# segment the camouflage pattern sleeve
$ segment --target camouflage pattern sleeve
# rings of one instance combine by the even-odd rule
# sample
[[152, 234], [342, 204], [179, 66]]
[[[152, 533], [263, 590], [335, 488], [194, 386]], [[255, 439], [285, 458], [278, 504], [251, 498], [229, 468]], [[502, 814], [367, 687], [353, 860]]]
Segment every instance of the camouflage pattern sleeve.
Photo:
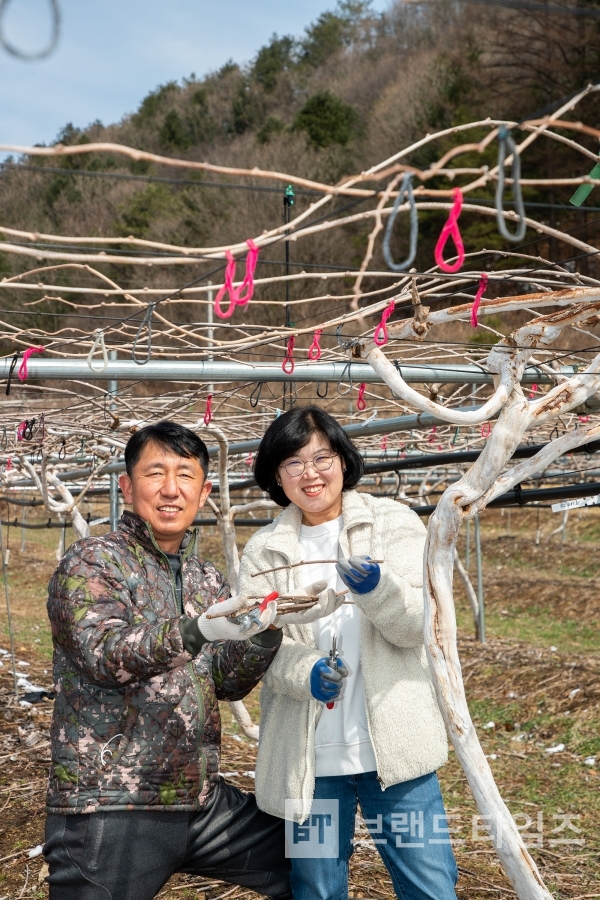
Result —
[[212, 671], [217, 699], [234, 701], [243, 699], [259, 682], [268, 669], [279, 648], [279, 643], [274, 647], [267, 648], [258, 646], [250, 641], [227, 641], [213, 644], [214, 652], [212, 663]]
[[172, 610], [149, 603], [136, 605], [132, 600], [132, 586], [146, 575], [141, 566], [139, 572], [126, 570], [115, 556], [108, 552], [102, 540], [88, 539], [73, 545], [63, 558], [49, 585], [48, 611], [54, 640], [68, 656], [81, 674], [98, 685], [118, 687], [154, 676], [187, 663], [191, 657], [184, 648], [175, 606]]

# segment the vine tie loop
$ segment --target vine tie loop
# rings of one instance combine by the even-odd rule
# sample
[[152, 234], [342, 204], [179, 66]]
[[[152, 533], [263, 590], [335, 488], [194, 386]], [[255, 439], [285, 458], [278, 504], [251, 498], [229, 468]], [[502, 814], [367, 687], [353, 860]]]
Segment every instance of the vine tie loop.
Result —
[[286, 355], [282, 364], [282, 368], [285, 373], [290, 375], [293, 374], [295, 367], [295, 363], [293, 355], [295, 344], [295, 335], [290, 335], [287, 340], [286, 347]]
[[16, 351], [11, 361], [7, 382], [5, 393], [7, 396], [10, 395], [12, 378], [14, 373], [15, 368], [17, 364], [19, 356], [19, 351]]
[[233, 296], [235, 305], [246, 306], [251, 299], [254, 293], [254, 275], [258, 261], [259, 249], [251, 238], [246, 242], [249, 249], [247, 254], [245, 276], [241, 285], [237, 290], [233, 288]]
[[264, 382], [258, 382], [251, 393], [249, 400], [251, 408], [256, 408], [260, 400], [261, 395]]
[[[226, 262], [224, 281], [215, 298], [214, 303], [214, 312], [220, 319], [227, 319], [231, 317], [235, 309], [235, 301], [233, 284], [233, 280], [235, 273], [236, 261], [229, 249], [226, 253]], [[224, 312], [221, 308], [221, 302], [226, 294], [229, 296], [229, 305]]]
[[482, 297], [487, 287], [488, 281], [488, 274], [484, 272], [481, 274], [477, 290], [471, 309], [471, 324], [474, 329], [478, 326], [478, 311]]
[[366, 402], [364, 398], [366, 387], [366, 383], [362, 382], [359, 386], [356, 406], [359, 411], [364, 411], [366, 408]]
[[[152, 301], [148, 306], [135, 336], [132, 348], [132, 357], [136, 364], [140, 365], [144, 365], [150, 360], [152, 352], [152, 319], [154, 311], [156, 305], [156, 301]], [[146, 339], [147, 345], [146, 355], [144, 359], [138, 359], [136, 354], [137, 346], [145, 327], [147, 331]]]
[[[453, 189], [454, 202], [446, 223], [443, 228], [436, 245], [434, 254], [436, 265], [444, 272], [452, 274], [458, 272], [464, 263], [465, 255], [464, 247], [458, 224], [458, 220], [462, 208], [463, 200], [463, 195], [460, 188]], [[457, 251], [457, 258], [455, 262], [451, 264], [446, 263], [443, 257], [443, 253], [446, 243], [451, 235]]]
[[[412, 264], [416, 256], [418, 233], [418, 212], [416, 207], [412, 184], [413, 172], [406, 172], [395, 200], [394, 206], [386, 227], [383, 243], [383, 255], [386, 263], [390, 270], [396, 272], [406, 271]], [[394, 263], [391, 253], [390, 244], [394, 225], [400, 206], [406, 199], [409, 203], [410, 215], [410, 225], [409, 254], [402, 263]]]
[[204, 417], [203, 419], [205, 427], [209, 425], [213, 419], [212, 406], [213, 394], [208, 394], [206, 401], [206, 407]]
[[[248, 247], [245, 274], [242, 284], [236, 289], [233, 283], [236, 270], [236, 259], [228, 249], [225, 254], [227, 262], [225, 272], [224, 283], [218, 292], [214, 302], [214, 312], [220, 319], [228, 319], [233, 315], [236, 305], [246, 306], [252, 298], [254, 293], [254, 276], [260, 250], [252, 239], [248, 239], [246, 243]], [[221, 302], [226, 294], [229, 298], [229, 305], [226, 310], [221, 310]]]
[[[102, 372], [108, 367], [108, 356], [104, 339], [104, 333], [102, 329], [96, 329], [94, 332], [94, 339], [90, 350], [87, 357], [87, 366], [94, 372]], [[102, 359], [100, 367], [95, 367], [93, 363], [93, 358], [98, 348], [102, 354]]]
[[[510, 130], [505, 126], [500, 126], [498, 133], [498, 171], [495, 201], [497, 224], [499, 232], [504, 239], [516, 243], [522, 241], [525, 235], [527, 226], [520, 179], [521, 175], [521, 168], [520, 157]], [[517, 227], [515, 233], [509, 232], [505, 223], [503, 206], [505, 183], [505, 173], [504, 168], [507, 155], [512, 155], [511, 174], [514, 206], [518, 217]]]
[[383, 310], [380, 322], [376, 328], [373, 337], [374, 343], [378, 346], [383, 346], [389, 341], [389, 336], [387, 326], [387, 321], [393, 313], [395, 308], [395, 301], [393, 298], [387, 307]]
[[317, 361], [321, 358], [322, 352], [320, 345], [320, 340], [322, 333], [322, 329], [316, 329], [313, 336], [311, 345], [308, 351], [308, 358], [313, 361]]
[[30, 357], [33, 353], [41, 353], [45, 352], [45, 347], [41, 346], [29, 347], [24, 351], [21, 365], [18, 372], [18, 377], [20, 381], [26, 381], [28, 374], [28, 368], [27, 364]]
[[[345, 396], [351, 392], [353, 388], [352, 376], [351, 367], [351, 362], [346, 363], [338, 381], [337, 386], [337, 391], [339, 396]], [[348, 371], [349, 383], [349, 387], [346, 391], [342, 391], [340, 387], [344, 377], [346, 371]]]

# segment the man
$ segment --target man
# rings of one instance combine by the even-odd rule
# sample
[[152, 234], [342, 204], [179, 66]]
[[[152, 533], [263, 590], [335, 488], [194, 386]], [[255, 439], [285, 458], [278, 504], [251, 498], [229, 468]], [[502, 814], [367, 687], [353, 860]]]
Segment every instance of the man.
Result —
[[54, 641], [54, 676], [57, 693], [51, 733], [52, 761], [48, 794], [45, 857], [49, 864], [50, 900], [150, 900], [175, 871], [221, 879], [276, 898], [291, 898], [284, 847], [284, 822], [258, 810], [254, 796], [227, 785], [219, 775], [220, 721], [217, 700], [240, 700], [259, 682], [280, 647], [281, 629], [268, 630], [277, 612], [273, 601], [246, 633], [226, 617], [207, 618], [205, 611], [215, 603], [234, 614], [244, 603], [243, 598], [231, 598], [228, 583], [212, 564], [195, 556], [196, 533], [188, 530], [210, 492], [207, 447], [191, 430], [167, 421], [141, 428], [128, 442], [125, 452], [126, 471], [119, 483], [132, 512], [124, 512], [117, 532], [79, 541], [69, 548], [50, 581], [48, 607]]

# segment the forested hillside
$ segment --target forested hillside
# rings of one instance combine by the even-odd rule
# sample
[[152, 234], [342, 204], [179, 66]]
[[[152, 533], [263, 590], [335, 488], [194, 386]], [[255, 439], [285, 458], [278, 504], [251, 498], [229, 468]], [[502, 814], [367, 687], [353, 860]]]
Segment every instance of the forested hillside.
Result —
[[[69, 123], [57, 137], [59, 143], [112, 141], [168, 155], [228, 165], [274, 169], [329, 182], [366, 168], [428, 132], [489, 116], [520, 120], [589, 83], [600, 81], [600, 20], [574, 15], [457, 2], [393, 3], [384, 15], [373, 14], [367, 1], [343, 0], [308, 26], [301, 37], [274, 35], [247, 65], [232, 61], [205, 77], [190, 76], [152, 89], [134, 112], [119, 123], [78, 128]], [[61, 158], [34, 158], [3, 167], [0, 178], [1, 225], [61, 235], [135, 236], [193, 246], [241, 241], [283, 221], [283, 186], [257, 191], [233, 188], [241, 179], [209, 178], [104, 154]], [[357, 224], [303, 240], [292, 252], [292, 264], [357, 266], [362, 258], [371, 224]], [[526, 190], [525, 201], [534, 204], [537, 218], [562, 228], [577, 227], [583, 240], [593, 240], [597, 230], [581, 212], [562, 208], [572, 192], [568, 187], [561, 191]], [[526, 160], [524, 175], [581, 175], [582, 158], [551, 141], [538, 141]], [[461, 226], [468, 249], [503, 247], [493, 219], [465, 214]], [[431, 266], [433, 246], [445, 214], [433, 212], [420, 215], [418, 266]], [[265, 253], [260, 275], [279, 273], [284, 251], [282, 244]], [[600, 103], [596, 95], [577, 111], [589, 124], [600, 124]], [[2, 276], [30, 267], [30, 261], [0, 253]], [[130, 267], [106, 269], [125, 288], [135, 276]], [[432, 160], [427, 148], [405, 161], [420, 168]], [[540, 252], [560, 259], [561, 249], [542, 242]], [[312, 197], [297, 191], [295, 211], [304, 209]], [[579, 0], [577, 9], [600, 9], [597, 0]], [[459, 139], [449, 137], [446, 146], [435, 145], [435, 156]], [[150, 284], [162, 276], [156, 269], [146, 273]], [[579, 138], [596, 151], [597, 141], [584, 135]], [[491, 145], [486, 162], [495, 164], [496, 148]], [[482, 199], [493, 199], [491, 188], [479, 193]], [[399, 222], [396, 240], [402, 242], [404, 225]], [[384, 265], [378, 249], [372, 265]], [[347, 206], [348, 198], [339, 198], [337, 209]], [[24, 302], [15, 292], [11, 307]], [[191, 273], [177, 272], [183, 282]]]

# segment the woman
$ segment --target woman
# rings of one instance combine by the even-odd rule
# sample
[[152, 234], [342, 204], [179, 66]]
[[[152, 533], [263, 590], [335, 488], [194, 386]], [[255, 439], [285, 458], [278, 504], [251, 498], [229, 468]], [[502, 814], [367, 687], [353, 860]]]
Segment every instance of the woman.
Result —
[[[339, 593], [337, 610], [312, 622], [307, 612], [278, 617], [285, 634], [280, 650], [264, 678], [256, 782], [257, 804], [267, 812], [313, 826], [320, 823], [323, 838], [328, 821], [324, 815], [308, 817], [314, 801], [337, 801], [339, 817], [339, 852], [331, 858], [297, 858], [311, 830], [291, 827], [292, 884], [295, 900], [341, 900], [348, 895], [348, 872], [357, 803], [401, 900], [455, 900], [456, 871], [436, 770], [447, 760], [447, 739], [430, 678], [423, 643], [422, 563], [425, 529], [415, 513], [397, 502], [354, 491], [364, 469], [358, 452], [334, 418], [315, 406], [291, 410], [272, 422], [259, 446], [254, 468], [257, 484], [285, 509], [276, 520], [253, 535], [245, 549], [240, 572], [240, 592], [251, 594], [304, 592], [319, 579]], [[338, 672], [329, 668], [326, 661], [335, 634], [343, 662]]]

